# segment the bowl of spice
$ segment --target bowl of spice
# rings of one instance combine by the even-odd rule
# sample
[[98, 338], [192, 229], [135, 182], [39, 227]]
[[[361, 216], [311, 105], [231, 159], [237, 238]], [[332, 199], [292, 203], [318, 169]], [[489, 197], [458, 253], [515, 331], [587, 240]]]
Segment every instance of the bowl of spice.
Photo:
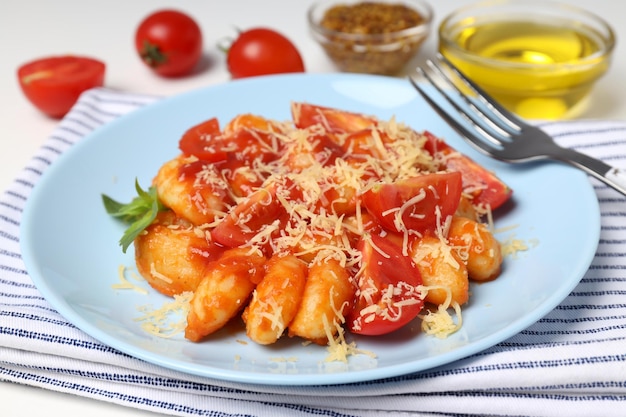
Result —
[[608, 70], [615, 43], [615, 36], [611, 27], [600, 17], [588, 11], [566, 4], [545, 0], [490, 0], [462, 7], [444, 18], [439, 27], [439, 51], [471, 79], [508, 109], [525, 118], [548, 120], [572, 118], [581, 114], [589, 103], [590, 92], [595, 82]]
[[424, 41], [429, 35], [433, 18], [433, 11], [427, 2], [420, 0], [379, 0], [375, 1], [331, 0], [323, 0], [312, 5], [308, 12], [308, 20], [313, 37], [318, 41], [329, 57], [340, 70], [347, 72], [393, 75], [399, 73], [416, 54]]

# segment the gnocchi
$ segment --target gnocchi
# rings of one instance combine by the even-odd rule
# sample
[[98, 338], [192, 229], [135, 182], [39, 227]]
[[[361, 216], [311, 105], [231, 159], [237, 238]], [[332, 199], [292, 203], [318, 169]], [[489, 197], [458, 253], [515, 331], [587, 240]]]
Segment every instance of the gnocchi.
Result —
[[[462, 167], [465, 156], [452, 152], [446, 144], [444, 158], [440, 153], [444, 142], [428, 133], [419, 133], [394, 119], [383, 122], [372, 116], [302, 103], [292, 103], [292, 122], [279, 122], [250, 114], [237, 115], [221, 129], [216, 119], [208, 120], [186, 131], [179, 144], [181, 154], [161, 166], [152, 183], [165, 210], [134, 240], [136, 266], [154, 289], [169, 296], [192, 291], [184, 337], [193, 342], [205, 340], [235, 318], [242, 318], [248, 338], [261, 345], [273, 344], [283, 336], [298, 337], [322, 345], [342, 336], [344, 326], [356, 334], [364, 327], [371, 336], [384, 333], [413, 320], [424, 304], [442, 305], [448, 297], [459, 306], [469, 302], [469, 282], [495, 279], [501, 271], [502, 257], [497, 240], [479, 219], [489, 201], [477, 203], [475, 187], [467, 194], [468, 186], [444, 162], [454, 154], [454, 168]], [[498, 194], [491, 208], [496, 209], [509, 195]], [[502, 182], [497, 190], [511, 191]], [[350, 321], [358, 317], [358, 325]]]

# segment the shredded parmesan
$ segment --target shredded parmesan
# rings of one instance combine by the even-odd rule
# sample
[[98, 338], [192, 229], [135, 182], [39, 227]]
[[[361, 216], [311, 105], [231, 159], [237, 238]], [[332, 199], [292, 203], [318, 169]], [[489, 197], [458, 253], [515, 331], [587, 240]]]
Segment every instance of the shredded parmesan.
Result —
[[347, 363], [350, 356], [361, 355], [365, 355], [376, 359], [376, 354], [370, 351], [364, 350], [357, 348], [356, 343], [352, 342], [348, 343], [345, 338], [345, 330], [339, 324], [335, 324], [336, 333], [335, 337], [331, 334], [333, 333], [331, 325], [324, 319], [324, 326], [329, 337], [327, 349], [328, 354], [324, 360], [326, 362], [335, 362], [335, 361]]
[[[424, 314], [420, 315], [422, 322], [422, 329], [426, 334], [435, 336], [439, 338], [446, 338], [457, 331], [462, 327], [462, 313], [461, 308], [458, 303], [452, 301], [452, 295], [449, 288], [436, 286], [424, 287], [423, 290], [428, 291], [434, 289], [442, 289], [447, 292], [447, 296], [445, 302], [437, 306], [436, 310], [429, 310]], [[451, 306], [454, 311], [457, 319], [455, 323], [453, 316], [447, 311]]]
[[189, 304], [193, 294], [192, 292], [186, 292], [179, 295], [175, 295], [172, 301], [165, 302], [161, 307], [155, 309], [151, 306], [147, 305], [137, 308], [143, 314], [133, 320], [140, 322], [143, 330], [153, 335], [164, 338], [170, 338], [184, 331], [186, 324], [186, 317], [189, 310]]
[[[502, 256], [516, 258], [520, 252], [525, 252], [538, 245], [539, 243], [537, 239], [531, 239], [527, 241], [516, 237], [515, 233], [510, 233], [506, 239], [500, 239], [500, 244]], [[509, 232], [519, 227], [519, 225], [510, 225], [512, 226], [503, 227], [493, 230], [493, 234], [501, 234]]]
[[120, 282], [112, 285], [112, 289], [129, 289], [146, 295], [148, 294], [148, 290], [130, 282], [126, 277], [127, 273], [127, 267], [121, 264], [118, 268], [118, 277]]
[[[513, 234], [505, 240], [501, 242], [501, 251], [503, 256], [510, 256], [516, 258], [519, 252], [529, 251], [530, 247], [526, 241], [516, 238]], [[538, 242], [534, 241], [534, 245]]]
[[[211, 213], [210, 221], [191, 229], [196, 237], [219, 243], [218, 235], [212, 236], [211, 231], [223, 224], [236, 226], [246, 237], [243, 246], [252, 253], [271, 255], [293, 254], [311, 263], [333, 260], [348, 271], [358, 285], [358, 296], [369, 303], [352, 325], [356, 327], [378, 320], [393, 322], [402, 319], [403, 309], [423, 303], [428, 291], [436, 287], [413, 286], [401, 280], [382, 288], [363, 272], [363, 254], [355, 246], [355, 240], [362, 239], [371, 246], [382, 264], [391, 260], [393, 256], [375, 244], [368, 232], [371, 222], [359, 196], [380, 184], [388, 184], [428, 173], [439, 173], [448, 158], [459, 157], [455, 154], [431, 153], [424, 149], [428, 137], [395, 120], [362, 122], [357, 132], [337, 132], [337, 118], [343, 113], [325, 113], [319, 109], [312, 117], [317, 124], [306, 128], [298, 128], [292, 123], [267, 122], [262, 128], [251, 128], [241, 119], [228, 125], [227, 129], [242, 129], [250, 138], [243, 150], [234, 141], [215, 145], [215, 151], [232, 153], [224, 163], [205, 163], [192, 156], [187, 162], [203, 164], [193, 179], [193, 188], [185, 202], [204, 214]], [[442, 197], [435, 187], [429, 186], [418, 191], [400, 205], [384, 212], [402, 237], [402, 253], [419, 266], [430, 258], [440, 258], [458, 270], [468, 258], [470, 244], [480, 249], [480, 242], [464, 242], [452, 248], [447, 238], [452, 218], [444, 215], [438, 205], [430, 212], [419, 212], [421, 201]], [[321, 317], [328, 342], [328, 361], [346, 362], [349, 356], [363, 354], [374, 357], [373, 353], [357, 349], [355, 343], [345, 341], [344, 326], [348, 304], [331, 305], [332, 313]], [[167, 338], [185, 328], [184, 320], [173, 322], [170, 315], [188, 309], [189, 300], [185, 294], [156, 310], [142, 309], [144, 315], [138, 319], [148, 332]], [[452, 301], [450, 288], [443, 288], [447, 293], [446, 302], [420, 316], [425, 333], [444, 338], [458, 330], [462, 324], [461, 307]], [[265, 300], [262, 317], [270, 323], [271, 329], [282, 334], [288, 324], [282, 321], [283, 306], [274, 300]], [[409, 220], [435, 218], [435, 230], [424, 232], [408, 228]], [[149, 273], [154, 278], [171, 285], [177, 279], [161, 274], [152, 262]], [[421, 233], [435, 235], [437, 244], [413, 247], [415, 239], [424, 238]], [[494, 230], [491, 207], [475, 207], [479, 215], [487, 218], [490, 230]], [[520, 241], [512, 240], [509, 244], [513, 252], [503, 249], [504, 254], [528, 249]], [[137, 288], [125, 278], [124, 270], [120, 270], [120, 282], [114, 288]], [[297, 120], [302, 111], [302, 103], [292, 103], [292, 114]], [[207, 200], [206, 190], [213, 190], [212, 198], [221, 201], [213, 207]], [[266, 211], [272, 212], [271, 221], [259, 224]], [[469, 196], [478, 191], [466, 188], [462, 191]], [[211, 151], [211, 138], [206, 138], [207, 152]], [[201, 250], [191, 248], [190, 254], [201, 254]], [[245, 210], [251, 202], [254, 209]], [[449, 312], [454, 309], [456, 320]]]
[[173, 283], [173, 279], [164, 275], [156, 270], [154, 263], [150, 263], [150, 273], [153, 277], [161, 280], [168, 284], [172, 284]]

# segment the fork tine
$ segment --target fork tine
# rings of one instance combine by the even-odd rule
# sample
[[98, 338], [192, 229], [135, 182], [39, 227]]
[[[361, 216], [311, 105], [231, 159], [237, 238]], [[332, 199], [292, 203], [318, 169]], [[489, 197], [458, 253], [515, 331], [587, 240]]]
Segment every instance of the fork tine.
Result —
[[[456, 93], [456, 97], [460, 98], [471, 110], [469, 113], [457, 105], [454, 106], [456, 110], [463, 113], [465, 117], [471, 119], [472, 124], [476, 126], [483, 126], [496, 134], [496, 136], [492, 135], [488, 135], [489, 140], [496, 142], [501, 141], [495, 137], [500, 137], [506, 140], [510, 139], [510, 136], [518, 134], [521, 129], [517, 126], [512, 124], [506, 120], [502, 120], [500, 115], [490, 108], [490, 106], [484, 102], [484, 97], [479, 97], [479, 99], [487, 108], [483, 108], [479, 107], [461, 90], [457, 84], [443, 68], [432, 60], [428, 60], [427, 65], [433, 73], [436, 73], [441, 80]], [[462, 77], [453, 68], [449, 68], [454, 74], [456, 78]], [[439, 89], [442, 94], [451, 97], [450, 93]], [[418, 71], [425, 76], [425, 71], [419, 67]], [[433, 78], [426, 76], [432, 84]], [[463, 78], [459, 80], [464, 83], [466, 79]], [[472, 90], [472, 94], [476, 95], [476, 92]], [[482, 129], [484, 133], [486, 129]]]
[[[408, 79], [417, 90], [420, 94], [437, 113], [448, 123], [457, 129], [462, 135], [469, 137], [473, 134], [464, 126], [458, 123], [458, 121], [442, 108], [436, 101], [431, 98], [429, 94], [425, 92], [419, 84], [411, 77]], [[428, 77], [427, 75], [424, 76]]]
[[[521, 130], [525, 126], [525, 122], [506, 109], [474, 82], [468, 78], [465, 74], [441, 53], [437, 53], [438, 60], [446, 65], [467, 87], [471, 89], [478, 99], [498, 117], [498, 119], [517, 132]], [[459, 89], [453, 84], [455, 88]]]
[[[495, 147], [493, 143], [499, 143], [495, 138], [491, 138], [492, 144], [478, 138], [476, 134], [442, 108], [412, 77], [408, 77], [410, 82], [427, 102], [442, 118], [460, 134], [463, 136], [480, 151], [488, 155], [497, 157], [501, 157], [500, 152], [501, 148]], [[432, 79], [429, 75], [420, 68], [418, 70], [440, 93], [453, 106], [459, 110], [461, 114], [465, 114], [455, 102], [450, 99]], [[473, 128], [477, 130], [482, 135], [488, 139], [492, 136], [477, 125], [469, 118]]]
[[[473, 132], [458, 123], [459, 127], [463, 130], [463, 134], [469, 139], [473, 141], [481, 140], [489, 140], [493, 145], [502, 146], [502, 140], [508, 140], [510, 137], [510, 132], [501, 128], [496, 124], [492, 123], [486, 115], [483, 115], [481, 110], [472, 104], [444, 73], [430, 61], [427, 61], [432, 70], [434, 66], [434, 71], [439, 74], [439, 78], [449, 86], [471, 107], [472, 111], [468, 111], [457, 103], [453, 98], [449, 90], [444, 90], [434, 79], [431, 75], [422, 68], [417, 67], [417, 72], [425, 78], [438, 92], [454, 109], [457, 113], [464, 117], [471, 127], [477, 131], [481, 139]], [[485, 124], [489, 131], [484, 128]]]

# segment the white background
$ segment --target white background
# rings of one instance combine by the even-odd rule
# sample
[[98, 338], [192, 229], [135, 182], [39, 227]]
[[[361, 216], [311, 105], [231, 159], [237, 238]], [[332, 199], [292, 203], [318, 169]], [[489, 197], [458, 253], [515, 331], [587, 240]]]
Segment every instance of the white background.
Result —
[[[89, 1], [71, 0], [21, 0], [1, 2], [0, 12], [0, 190], [4, 190], [57, 125], [59, 120], [50, 119], [40, 113], [26, 101], [19, 88], [16, 75], [18, 66], [28, 61], [45, 56], [69, 54], [92, 56], [107, 63], [106, 86], [121, 90], [167, 96], [214, 84], [227, 82], [230, 78], [225, 65], [225, 56], [216, 46], [221, 39], [236, 36], [236, 30], [264, 26], [280, 31], [291, 39], [301, 52], [308, 72], [330, 72], [336, 70], [309, 34], [306, 22], [306, 11], [312, 0], [235, 0], [221, 1], [199, 0], [126, 0]], [[134, 50], [134, 33], [139, 22], [150, 13], [161, 8], [177, 8], [192, 15], [202, 28], [205, 42], [206, 65], [203, 71], [185, 78], [167, 79], [156, 76], [141, 63]], [[621, 42], [626, 36], [626, 2], [610, 0], [561, 0], [567, 3], [588, 9], [605, 18], [615, 29], [618, 41], [613, 64], [609, 72], [594, 88], [589, 109], [579, 118], [594, 119], [626, 119], [626, 46]], [[0, 414], [4, 417], [22, 417], [46, 414], [56, 409], [65, 416], [157, 416], [155, 414], [74, 396], [4, 382], [0, 382]], [[467, 0], [431, 0], [435, 15], [435, 27], [444, 16], [459, 6], [474, 2]], [[434, 31], [413, 64], [418, 64], [434, 54], [438, 40]]]

